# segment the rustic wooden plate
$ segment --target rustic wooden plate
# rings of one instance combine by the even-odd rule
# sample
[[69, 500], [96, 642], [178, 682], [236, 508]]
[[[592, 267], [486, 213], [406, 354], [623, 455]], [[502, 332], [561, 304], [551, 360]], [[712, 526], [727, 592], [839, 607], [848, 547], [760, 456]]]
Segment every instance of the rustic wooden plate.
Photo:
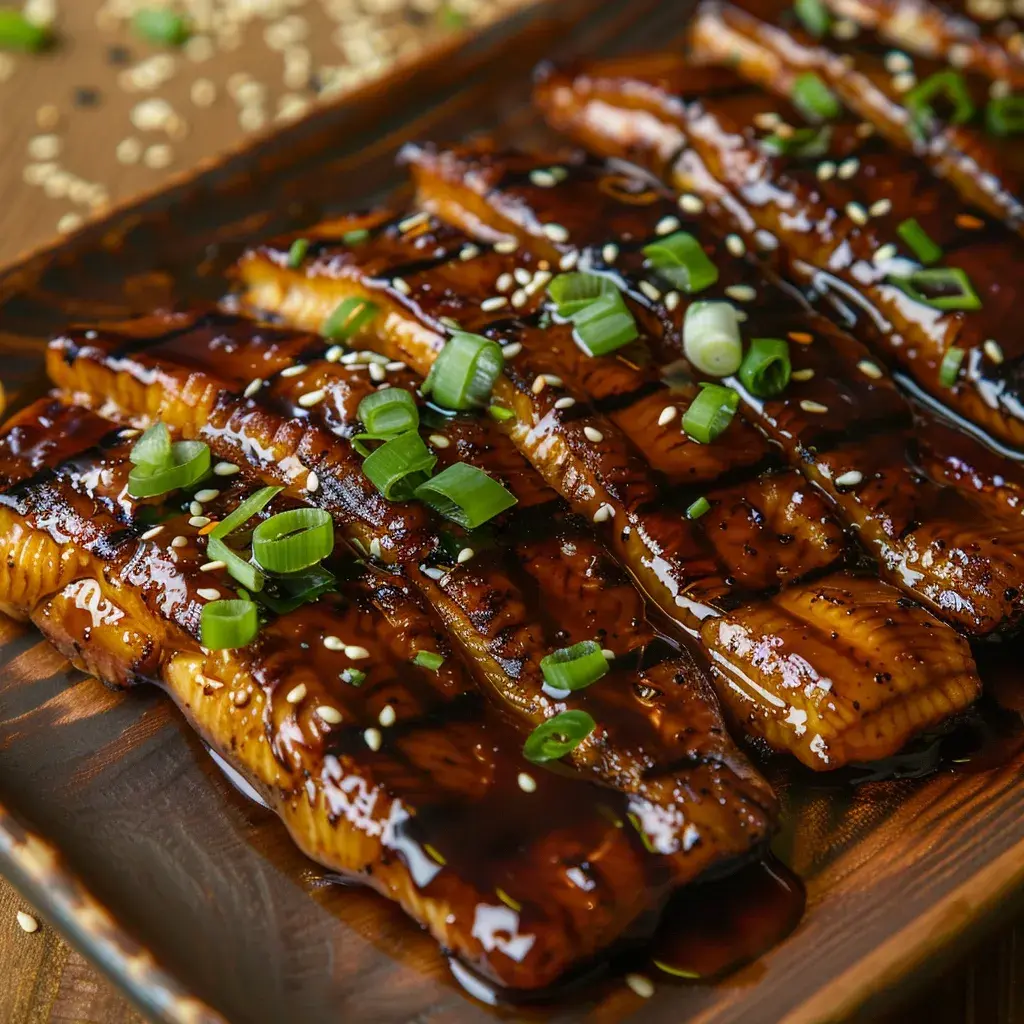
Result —
[[[0, 867], [35, 905], [152, 1016], [169, 1021], [469, 1022], [510, 1015], [473, 1002], [455, 985], [434, 943], [383, 898], [334, 884], [296, 851], [274, 817], [234, 790], [166, 699], [156, 692], [113, 693], [73, 670], [31, 630], [0, 621]], [[530, 68], [545, 56], [663, 48], [679, 38], [687, 5], [665, 0], [563, 0], [557, 5], [530, 8], [458, 50], [442, 49], [343, 104], [281, 131], [0, 274], [0, 350], [3, 378], [16, 401], [27, 401], [44, 387], [41, 353], [46, 336], [68, 321], [117, 316], [177, 298], [216, 297], [224, 287], [219, 271], [245, 241], [312, 220], [318, 213], [366, 204], [402, 181], [392, 155], [409, 138], [459, 139], [481, 129], [524, 145], [540, 137], [528, 100]], [[807, 882], [808, 910], [796, 933], [757, 961], [719, 984], [661, 985], [646, 1003], [623, 985], [603, 986], [584, 998], [513, 1015], [558, 1020], [812, 1021], [874, 1015], [900, 986], [938, 970], [952, 945], [1010, 901], [1024, 877], [1024, 745], [1010, 742], [991, 768], [945, 769], [922, 779], [850, 785], [774, 775], [788, 809], [776, 852]]]

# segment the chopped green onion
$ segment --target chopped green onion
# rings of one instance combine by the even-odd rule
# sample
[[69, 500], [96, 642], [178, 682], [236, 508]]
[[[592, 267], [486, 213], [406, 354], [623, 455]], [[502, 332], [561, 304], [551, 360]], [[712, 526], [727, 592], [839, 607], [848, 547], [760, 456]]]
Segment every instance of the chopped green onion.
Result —
[[206, 603], [202, 608], [200, 623], [201, 645], [210, 650], [234, 649], [246, 646], [254, 640], [259, 630], [259, 622], [256, 605], [250, 600], [217, 600]]
[[259, 489], [246, 499], [217, 525], [210, 533], [210, 537], [216, 539], [224, 538], [234, 531], [242, 527], [255, 515], [266, 507], [273, 498], [285, 488], [279, 486], [270, 486]]
[[740, 336], [739, 322], [735, 308], [730, 303], [721, 301], [702, 301], [691, 304], [686, 313], [683, 326], [684, 352], [690, 363], [699, 371], [717, 377], [724, 377], [736, 372], [742, 362], [742, 344]]
[[791, 367], [788, 344], [785, 340], [770, 338], [757, 338], [752, 340], [739, 370], [739, 377], [746, 390], [756, 397], [767, 398], [780, 394], [788, 384], [791, 376]]
[[583, 349], [590, 355], [595, 357], [608, 354], [636, 339], [638, 335], [637, 325], [620, 292], [616, 289], [615, 293], [608, 293], [590, 303], [573, 315], [574, 336]]
[[500, 483], [478, 468], [464, 463], [454, 463], [436, 476], [417, 487], [416, 496], [440, 514], [467, 529], [474, 529], [516, 504], [518, 499]]
[[388, 388], [368, 394], [360, 401], [357, 413], [369, 433], [381, 437], [390, 437], [406, 431], [415, 430], [419, 425], [419, 413], [415, 400], [410, 392], [401, 388]]
[[305, 238], [298, 238], [290, 246], [288, 255], [287, 266], [290, 269], [296, 269], [300, 267], [304, 260], [308, 252], [310, 245], [309, 240]]
[[927, 266], [936, 263], [943, 257], [943, 249], [931, 239], [915, 218], [909, 218], [898, 225], [897, 232], [919, 260]]
[[503, 406], [491, 405], [487, 411], [491, 418], [499, 422], [506, 422], [515, 418], [515, 412], [512, 410]]
[[732, 389], [721, 385], [711, 384], [703, 384], [700, 392], [686, 410], [682, 418], [682, 426], [685, 433], [699, 443], [709, 443], [713, 441], [725, 431], [731, 422], [738, 407], [739, 399], [738, 393]]
[[557, 274], [550, 282], [547, 290], [549, 296], [555, 304], [559, 316], [569, 319], [603, 295], [619, 292], [613, 280], [607, 276], [581, 272]]
[[987, 129], [994, 135], [1006, 136], [1024, 133], [1024, 94], [1015, 94], [1009, 96], [994, 98], [988, 102], [985, 115]]
[[915, 300], [939, 310], [971, 310], [980, 308], [982, 304], [965, 271], [959, 268], [942, 267], [915, 271], [906, 277], [890, 276], [887, 281]]
[[701, 496], [688, 506], [685, 513], [687, 519], [694, 520], [701, 517], [709, 511], [711, 507], [709, 502], [706, 497]]
[[11, 49], [29, 52], [36, 52], [43, 49], [49, 41], [50, 34], [48, 29], [29, 20], [21, 12], [3, 7], [0, 11], [0, 50]]
[[453, 333], [434, 361], [422, 389], [425, 394], [431, 394], [438, 405], [446, 409], [461, 411], [486, 404], [490, 397], [495, 381], [502, 371], [504, 363], [501, 347], [495, 342], [478, 335], [460, 331]]
[[975, 110], [964, 76], [956, 70], [947, 70], [930, 75], [905, 94], [903, 102], [918, 133], [934, 131], [937, 122], [942, 120], [938, 115], [933, 101], [940, 98], [953, 106], [949, 121], [952, 125], [965, 123], [973, 117]]
[[335, 576], [318, 564], [309, 570], [269, 579], [264, 589], [257, 594], [257, 599], [272, 611], [279, 615], [288, 614], [304, 604], [314, 601], [324, 594], [336, 588]]
[[325, 320], [321, 328], [321, 334], [333, 341], [347, 341], [358, 333], [378, 313], [378, 307], [373, 303], [359, 297], [349, 297], [341, 302], [331, 315]]
[[717, 282], [719, 276], [717, 267], [709, 258], [698, 240], [691, 233], [679, 231], [644, 246], [642, 250], [653, 268], [676, 288], [690, 294], [701, 291]]
[[783, 155], [809, 159], [823, 156], [828, 152], [831, 142], [831, 129], [827, 126], [815, 128], [808, 127], [796, 129], [784, 135], [777, 132], [770, 134], [760, 141], [763, 148], [776, 155]]
[[363, 472], [386, 499], [393, 501], [405, 501], [412, 498], [418, 486], [428, 480], [437, 460], [437, 456], [427, 448], [417, 432], [410, 431], [389, 440], [368, 455], [363, 464]]
[[825, 36], [831, 24], [831, 16], [829, 11], [822, 0], [794, 0], [793, 10], [798, 19], [809, 34], [819, 39]]
[[413, 659], [413, 663], [418, 666], [436, 672], [443, 664], [446, 658], [434, 652], [423, 651], [417, 651]]
[[258, 565], [267, 571], [275, 573], [294, 573], [312, 567], [331, 554], [334, 546], [334, 526], [330, 514], [322, 509], [302, 507], [279, 513], [260, 523], [253, 532], [253, 554]]
[[596, 724], [593, 718], [582, 710], [569, 710], [556, 715], [542, 723], [533, 730], [524, 744], [523, 753], [527, 760], [539, 764], [560, 758], [574, 749], [594, 731]]
[[791, 100], [794, 105], [807, 120], [817, 122], [835, 119], [840, 115], [842, 108], [838, 98], [818, 74], [809, 71], [798, 75], [794, 81], [791, 93]]
[[591, 639], [574, 644], [567, 648], [559, 649], [541, 659], [540, 664], [545, 681], [550, 687], [561, 690], [577, 690], [590, 686], [608, 672], [608, 662], [599, 644]]
[[191, 33], [187, 18], [166, 7], [152, 7], [137, 10], [133, 18], [132, 25], [136, 34], [155, 44], [169, 46], [178, 46], [187, 41]]
[[950, 346], [944, 354], [940, 365], [939, 378], [940, 383], [943, 387], [950, 388], [955, 384], [966, 351], [956, 346]]
[[354, 229], [344, 232], [342, 236], [342, 243], [348, 246], [353, 246], [361, 244], [369, 239], [370, 235], [370, 230], [363, 228], [358, 229]]
[[366, 672], [353, 668], [347, 668], [340, 673], [340, 677], [342, 681], [349, 685], [357, 687], [361, 686], [366, 678]]
[[208, 539], [207, 554], [211, 560], [223, 561], [228, 572], [231, 576], [249, 591], [258, 592], [263, 589], [265, 578], [262, 572], [248, 560], [240, 555], [222, 540], [211, 535]]
[[171, 445], [171, 456], [169, 461], [160, 466], [138, 465], [131, 470], [128, 481], [128, 494], [134, 498], [152, 497], [191, 486], [209, 472], [211, 462], [210, 451], [205, 443], [197, 441], [180, 441]]
[[172, 445], [171, 436], [167, 427], [163, 422], [157, 422], [147, 429], [133, 446], [129, 455], [130, 461], [135, 465], [159, 468], [170, 462], [172, 458]]

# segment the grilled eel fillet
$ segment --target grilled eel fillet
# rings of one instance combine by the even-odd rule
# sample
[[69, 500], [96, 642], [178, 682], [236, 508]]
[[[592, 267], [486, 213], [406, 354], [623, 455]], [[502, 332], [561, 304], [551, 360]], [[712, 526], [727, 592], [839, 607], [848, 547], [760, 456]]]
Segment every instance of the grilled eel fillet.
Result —
[[734, 67], [742, 76], [788, 99], [796, 76], [809, 72], [819, 75], [851, 111], [868, 121], [893, 144], [916, 154], [941, 177], [948, 179], [965, 200], [1006, 223], [1019, 234], [1024, 233], [1024, 147], [1018, 135], [997, 135], [984, 129], [984, 110], [989, 100], [990, 82], [976, 75], [962, 78], [976, 115], [965, 123], [946, 122], [940, 109], [936, 118], [915, 118], [906, 101], [908, 83], [921, 82], [947, 69], [943, 63], [894, 51], [884, 52], [877, 40], [860, 34], [848, 42], [830, 38], [825, 44], [811, 36], [793, 16], [789, 3], [758, 4], [758, 17], [738, 6], [711, 0], [700, 6], [691, 27], [691, 58]]
[[[119, 687], [146, 681], [163, 685], [204, 739], [254, 784], [308, 855], [394, 899], [450, 952], [492, 981], [513, 989], [541, 989], [623, 937], [649, 932], [671, 887], [744, 856], [764, 838], [774, 813], [772, 794], [728, 741], [712, 697], [696, 678], [678, 674], [676, 699], [688, 734], [673, 773], [678, 802], [688, 810], [686, 859], [661, 857], [624, 819], [635, 813], [628, 795], [589, 783], [586, 776], [533, 768], [520, 757], [522, 739], [481, 696], [444, 639], [439, 623], [400, 575], [337, 556], [338, 591], [264, 623], [257, 641], [243, 649], [207, 653], [197, 643], [201, 607], [214, 594], [233, 597], [236, 586], [223, 569], [206, 568], [205, 542], [190, 523], [190, 494], [134, 502], [125, 492], [131, 442], [109, 422], [76, 406], [45, 400], [16, 419], [0, 444], [0, 528], [7, 554], [0, 568], [0, 610], [32, 621], [78, 666]], [[203, 502], [208, 516], [220, 519], [249, 495], [258, 482], [244, 472], [217, 480], [219, 495]], [[520, 541], [520, 558], [539, 564], [538, 582], [568, 574], [551, 551], [558, 529], [539, 542]], [[601, 682], [614, 692], [633, 685], [651, 691], [658, 676], [626, 667]], [[417, 651], [440, 652], [446, 660], [436, 672], [412, 664]], [[620, 609], [636, 612], [640, 600], [619, 580]], [[613, 611], [616, 599], [591, 594], [592, 607]], [[296, 505], [282, 493], [261, 516]], [[344, 682], [352, 667], [366, 673], [360, 686]], [[324, 645], [327, 635], [344, 638], [345, 649]]]
[[[578, 769], [629, 793], [631, 812], [651, 846], [668, 856], [681, 879], [692, 877], [688, 856], [690, 821], [704, 818], [687, 808], [675, 767], [703, 754], [692, 738], [690, 696], [707, 686], [695, 664], [685, 656], [647, 653], [652, 636], [638, 596], [585, 526], [568, 522], [560, 504], [487, 417], [455, 417], [438, 423], [423, 409], [424, 434], [443, 464], [459, 459], [473, 462], [517, 492], [522, 505], [504, 516], [494, 530], [467, 535], [448, 522], [404, 566], [404, 572], [444, 622], [455, 646], [467, 655], [490, 696], [528, 729], [565, 709], [565, 702], [545, 688], [540, 662], [545, 654], [570, 642], [596, 638], [622, 660], [623, 684], [594, 687], [577, 697], [603, 728], [598, 741], [579, 746], [568, 756]], [[191, 437], [203, 437], [219, 457], [249, 465], [266, 483], [286, 483], [295, 473], [291, 443], [282, 450], [277, 439], [323, 432], [336, 448], [350, 448], [349, 436], [362, 429], [355, 415], [361, 397], [380, 384], [414, 387], [409, 371], [387, 360], [367, 362], [372, 353], [355, 353], [357, 361], [319, 358], [324, 342], [307, 334], [261, 327], [234, 315], [152, 317], [59, 338], [50, 350], [50, 375], [84, 402], [119, 412], [123, 420], [163, 419]], [[332, 487], [308, 485], [309, 466], [298, 473], [306, 500], [330, 511], [351, 541], [362, 544], [362, 526], [353, 534], [347, 510], [332, 495], [369, 485], [338, 479]], [[746, 779], [764, 807], [773, 799], [741, 756], [727, 770]], [[386, 537], [373, 536], [364, 550], [376, 557]], [[324, 397], [306, 408], [298, 398], [315, 392]], [[725, 741], [706, 754], [726, 759]], [[261, 373], [259, 393], [245, 384]], [[480, 549], [469, 561], [456, 556]]]
[[1019, 88], [1024, 87], [1024, 40], [1004, 6], [987, 7], [961, 0], [824, 0], [828, 7], [842, 18], [874, 31], [884, 40], [926, 57], [942, 59], [958, 68], [968, 69]]
[[[620, 557], [660, 604], [681, 624], [697, 633], [720, 673], [719, 692], [744, 727], [819, 769], [898, 750], [939, 707], [908, 696], [934, 682], [944, 710], [939, 717], [971, 702], [978, 686], [966, 647], [951, 630], [902, 600], [896, 591], [837, 572], [823, 581], [789, 586], [783, 595], [752, 590], [748, 580], [772, 584], [810, 571], [796, 561], [784, 577], [775, 571], [775, 581], [760, 563], [781, 564], [784, 557], [769, 547], [773, 535], [750, 533], [772, 508], [772, 494], [749, 461], [756, 434], [737, 419], [716, 445], [699, 445], [658, 422], [665, 407], [685, 408], [693, 388], [685, 375], [668, 386], [655, 350], [657, 332], [620, 351], [614, 358], [584, 358], [563, 326], [541, 326], [536, 273], [556, 264], [558, 252], [535, 253], [477, 217], [480, 236], [488, 231], [497, 243], [473, 241], [424, 215], [380, 222], [354, 251], [337, 243], [347, 224], [323, 225], [309, 233], [311, 255], [299, 273], [286, 268], [287, 239], [248, 253], [239, 269], [249, 287], [248, 301], [308, 324], [317, 323], [345, 295], [369, 296], [378, 306], [381, 342], [394, 355], [424, 370], [447, 334], [442, 317], [457, 316], [462, 327], [494, 336], [507, 347], [506, 379], [494, 393], [517, 413], [517, 421], [508, 426], [513, 439], [576, 509], [592, 516], [592, 502], [611, 508], [598, 522], [616, 530]], [[607, 485], [616, 467], [630, 460], [653, 496], [671, 490], [659, 481], [670, 472], [683, 479], [688, 467], [713, 511], [689, 525], [683, 515], [686, 503], [671, 504], [678, 532], [705, 546], [713, 583], [702, 582], [678, 554], [686, 548], [658, 544], [656, 507]], [[589, 221], [617, 225], [624, 267], [649, 231], [636, 232], [637, 211], [651, 224], [666, 214], [666, 199], [626, 176], [574, 177], [570, 188]], [[895, 683], [889, 666], [863, 667], [879, 654], [874, 624], [899, 619], [950, 654], [927, 666], [898, 658]], [[849, 644], [805, 646], [816, 603], [824, 596], [847, 609]], [[789, 482], [793, 539], [812, 535], [822, 518], [813, 494]], [[745, 514], [722, 527], [715, 481], [723, 476], [746, 481]], [[683, 591], [665, 586], [670, 573], [692, 580]], [[506, 306], [493, 311], [492, 297], [510, 292]], [[779, 530], [773, 539], [779, 549], [793, 542]], [[695, 607], [694, 586], [701, 586], [704, 607]], [[863, 621], [853, 626], [858, 593]], [[517, 183], [529, 182], [529, 168], [515, 175]]]
[[[679, 190], [706, 202], [755, 249], [780, 261], [788, 276], [826, 294], [843, 316], [859, 321], [859, 334], [941, 405], [1010, 446], [1024, 446], [1024, 406], [1022, 400], [1024, 337], [1012, 328], [1016, 297], [1024, 282], [1024, 241], [1003, 225], [968, 212], [949, 185], [933, 178], [916, 158], [892, 149], [864, 123], [845, 116], [820, 135], [821, 157], [774, 156], [761, 143], [781, 124], [802, 125], [796, 109], [713, 68], [710, 75], [680, 59], [658, 56], [648, 64], [643, 59], [554, 74], [538, 87], [538, 99], [551, 121], [607, 154], [627, 154], [654, 168]], [[965, 271], [980, 299], [979, 309], [943, 312], [912, 298], [887, 279], [918, 268], [896, 227], [912, 217], [943, 250], [943, 265]], [[952, 388], [944, 385], [940, 376], [943, 357], [953, 345], [964, 352], [962, 368]]]

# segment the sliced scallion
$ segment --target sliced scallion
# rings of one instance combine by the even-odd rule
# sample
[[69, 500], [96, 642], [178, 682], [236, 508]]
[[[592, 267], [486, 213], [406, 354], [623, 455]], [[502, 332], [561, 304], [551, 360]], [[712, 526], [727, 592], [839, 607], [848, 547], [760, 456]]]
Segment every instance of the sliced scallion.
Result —
[[446, 409], [461, 411], [487, 404], [495, 382], [505, 366], [501, 348], [497, 343], [481, 336], [465, 332], [454, 332], [436, 358], [425, 381], [422, 389], [425, 394], [431, 394], [438, 405]]
[[965, 350], [956, 346], [950, 346], [944, 354], [940, 365], [939, 380], [942, 387], [951, 388], [955, 383], [965, 356]]
[[1024, 94], [1014, 94], [1009, 96], [993, 98], [988, 102], [985, 113], [986, 127], [993, 135], [1006, 136], [1024, 133]]
[[308, 252], [310, 245], [309, 239], [303, 238], [298, 238], [290, 245], [287, 261], [287, 267], [290, 269], [296, 269], [300, 267], [304, 260]]
[[819, 39], [825, 36], [831, 24], [831, 15], [823, 0], [794, 0], [793, 8], [797, 18], [809, 34]]
[[344, 232], [341, 239], [344, 245], [349, 246], [355, 246], [363, 243], [369, 239], [370, 235], [370, 230], [363, 228], [358, 229], [354, 229]]
[[515, 418], [515, 414], [513, 410], [503, 406], [495, 405], [490, 405], [487, 411], [489, 416], [497, 422], [506, 422]]
[[317, 564], [332, 553], [334, 545], [334, 527], [330, 514], [321, 509], [304, 507], [281, 512], [260, 523], [253, 532], [253, 553], [257, 564], [268, 572], [284, 574], [300, 572]]
[[335, 576], [319, 564], [307, 570], [269, 579], [263, 590], [257, 594], [258, 601], [277, 614], [287, 614], [305, 604], [316, 600], [324, 594], [336, 588]]
[[158, 422], [148, 428], [133, 445], [128, 457], [134, 465], [158, 468], [170, 462], [172, 457], [172, 440], [168, 429], [164, 423]]
[[817, 73], [809, 71], [796, 76], [790, 95], [793, 104], [808, 121], [815, 122], [831, 120], [838, 117], [842, 109], [839, 101], [835, 94]]
[[717, 301], [702, 301], [691, 304], [686, 313], [683, 326], [684, 352], [690, 363], [700, 372], [718, 377], [724, 377], [736, 372], [742, 362], [742, 345], [738, 319], [735, 308], [729, 302]]
[[221, 539], [245, 525], [254, 515], [263, 510], [276, 495], [285, 488], [278, 486], [269, 486], [260, 489], [252, 494], [219, 523], [210, 533], [210, 538]]
[[635, 319], [626, 305], [620, 291], [604, 294], [581, 309], [573, 315], [574, 339], [590, 355], [594, 357], [610, 354], [638, 337], [638, 329]]
[[392, 387], [370, 393], [360, 401], [357, 413], [369, 433], [378, 437], [390, 437], [406, 431], [415, 430], [419, 424], [419, 413], [415, 400], [410, 392], [404, 389]]
[[653, 268], [676, 288], [690, 294], [701, 291], [717, 282], [719, 276], [717, 267], [709, 258], [698, 240], [688, 232], [678, 231], [643, 247], [642, 251]]
[[417, 651], [413, 659], [413, 664], [436, 672], [443, 664], [445, 660], [444, 657], [434, 652], [424, 651]]
[[540, 664], [545, 681], [550, 687], [560, 690], [577, 690], [590, 686], [608, 672], [608, 662], [599, 644], [591, 639], [574, 644], [567, 648], [559, 649], [541, 659]]
[[568, 319], [602, 296], [619, 291], [612, 279], [603, 275], [580, 272], [558, 274], [550, 282], [547, 289], [549, 296], [555, 304], [557, 313], [561, 316]]
[[901, 222], [897, 228], [897, 232], [912, 251], [920, 262], [927, 266], [938, 262], [943, 257], [943, 249], [931, 239], [916, 219], [910, 218]]
[[262, 590], [265, 582], [265, 577], [260, 569], [227, 545], [223, 540], [215, 537], [211, 534], [208, 539], [207, 554], [210, 559], [224, 562], [227, 572], [238, 582], [249, 591], [258, 592]]
[[915, 271], [906, 277], [890, 276], [887, 281], [915, 300], [939, 310], [971, 310], [981, 308], [982, 302], [965, 271], [959, 268], [941, 267]]
[[321, 334], [333, 341], [346, 341], [353, 337], [366, 325], [371, 321], [378, 311], [378, 307], [373, 303], [358, 297], [349, 297], [341, 302], [324, 322], [321, 328]]
[[686, 510], [685, 514], [688, 519], [693, 520], [699, 518], [708, 512], [711, 507], [707, 497], [701, 496], [691, 503]]
[[791, 376], [791, 366], [788, 343], [784, 340], [771, 338], [757, 338], [752, 340], [738, 372], [739, 377], [746, 390], [756, 397], [768, 398], [780, 394], [788, 384]]
[[911, 117], [912, 123], [918, 134], [934, 131], [937, 124], [947, 119], [939, 116], [935, 105], [937, 100], [941, 100], [952, 109], [947, 122], [954, 124], [966, 123], [974, 116], [975, 108], [964, 76], [956, 70], [947, 70], [933, 74], [919, 83], [904, 95], [903, 102]]
[[809, 159], [823, 156], [828, 152], [831, 142], [831, 129], [827, 126], [815, 128], [807, 127], [797, 129], [785, 134], [774, 132], [761, 140], [761, 146], [774, 155], [783, 155]]
[[152, 43], [167, 46], [178, 46], [187, 41], [191, 33], [188, 21], [185, 17], [164, 5], [138, 9], [132, 20], [132, 27], [136, 34]]
[[533, 730], [525, 742], [523, 750], [524, 757], [531, 762], [540, 764], [560, 758], [573, 750], [590, 735], [596, 727], [596, 721], [587, 713], [580, 710], [569, 710], [556, 715], [542, 723]]
[[339, 674], [342, 681], [351, 686], [358, 687], [362, 685], [366, 678], [366, 672], [355, 668], [346, 668]]
[[517, 503], [516, 497], [497, 481], [478, 468], [465, 463], [454, 463], [436, 476], [416, 487], [416, 496], [442, 515], [467, 529], [475, 529]]
[[49, 41], [50, 35], [48, 29], [29, 20], [21, 12], [11, 8], [2, 8], [0, 12], [0, 50], [17, 50], [29, 52], [41, 51]]
[[721, 385], [711, 384], [704, 384], [701, 391], [694, 399], [684, 413], [682, 419], [682, 426], [685, 433], [699, 443], [710, 443], [723, 433], [731, 422], [738, 407], [739, 399], [738, 393], [732, 389]]
[[257, 607], [253, 602], [246, 600], [217, 600], [206, 603], [202, 608], [200, 623], [201, 642], [203, 647], [212, 650], [234, 649], [246, 646], [255, 639], [259, 631], [259, 621]]
[[149, 465], [136, 465], [130, 472], [128, 482], [128, 494], [134, 498], [152, 497], [191, 486], [209, 472], [211, 463], [210, 450], [205, 443], [197, 441], [182, 441], [172, 444], [170, 459], [159, 466]]
[[417, 487], [428, 479], [438, 458], [428, 449], [418, 433], [410, 430], [387, 441], [368, 455], [363, 464], [363, 472], [386, 499], [393, 501], [405, 501], [413, 498]]

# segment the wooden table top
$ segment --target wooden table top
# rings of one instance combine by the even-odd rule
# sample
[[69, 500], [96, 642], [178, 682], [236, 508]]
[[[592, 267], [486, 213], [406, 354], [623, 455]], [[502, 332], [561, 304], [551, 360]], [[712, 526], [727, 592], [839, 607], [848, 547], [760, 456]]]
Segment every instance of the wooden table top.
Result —
[[[0, 55], [0, 266], [100, 212], [109, 204], [161, 186], [169, 177], [234, 144], [244, 134], [302, 114], [311, 104], [366, 80], [441, 35], [494, 17], [524, 0], [401, 0], [309, 2], [305, 0], [268, 0], [259, 6], [266, 16], [226, 18], [211, 34], [197, 34], [180, 50], [164, 50], [142, 41], [112, 12], [132, 6], [110, 0], [29, 0], [40, 11], [56, 10], [56, 45], [43, 55]], [[17, 915], [35, 913], [0, 879], [0, 1022], [82, 1021], [118, 1024], [143, 1020], [99, 973], [43, 922], [31, 933], [24, 930]], [[890, 1021], [1009, 1023], [1024, 1017], [1024, 997], [1017, 982], [1024, 933], [1018, 923], [982, 940], [921, 995], [892, 1014]], [[200, 0], [190, 0], [186, 8], [201, 10]]]

